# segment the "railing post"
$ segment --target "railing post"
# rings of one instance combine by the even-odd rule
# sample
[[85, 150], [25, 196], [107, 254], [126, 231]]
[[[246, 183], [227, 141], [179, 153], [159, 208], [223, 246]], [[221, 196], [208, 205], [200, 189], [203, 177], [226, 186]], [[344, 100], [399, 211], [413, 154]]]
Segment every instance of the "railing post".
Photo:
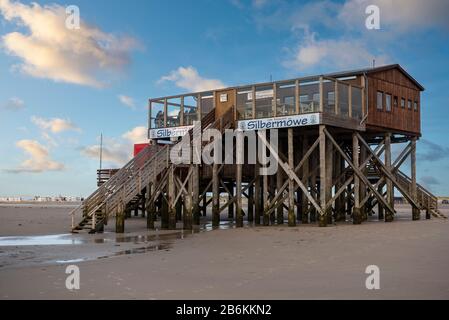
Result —
[[180, 103], [181, 101], [180, 112], [180, 126], [184, 126], [184, 96], [181, 96], [181, 100]]
[[324, 95], [323, 97], [324, 91], [323, 83], [323, 79], [322, 75], [319, 79], [319, 93], [320, 97], [319, 104], [320, 104], [319, 106], [320, 112], [324, 112]]
[[299, 89], [299, 80], [296, 80], [295, 83], [295, 108], [296, 114], [299, 114], [300, 112], [300, 103], [299, 98], [300, 94]]
[[257, 118], [256, 115], [256, 90], [255, 86], [252, 86], [252, 111], [253, 115], [252, 117], [253, 119]]
[[277, 103], [276, 99], [277, 93], [276, 94], [277, 88], [277, 87], [276, 83], [273, 83], [273, 91], [272, 108], [272, 113], [275, 118], [277, 115]]
[[340, 112], [339, 111], [339, 89], [338, 91], [339, 85], [338, 80], [335, 80], [335, 94], [334, 92], [335, 100], [335, 113], [337, 116]]
[[167, 98], [164, 98], [164, 127], [167, 127]]
[[348, 87], [348, 110], [349, 118], [352, 118], [352, 87], [350, 84]]

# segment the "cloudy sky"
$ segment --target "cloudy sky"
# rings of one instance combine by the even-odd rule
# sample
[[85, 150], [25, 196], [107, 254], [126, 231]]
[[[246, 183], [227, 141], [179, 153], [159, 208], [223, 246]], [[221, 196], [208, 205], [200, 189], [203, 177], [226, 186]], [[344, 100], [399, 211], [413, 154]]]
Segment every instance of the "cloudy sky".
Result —
[[[422, 116], [423, 136], [419, 143], [419, 181], [438, 194], [449, 195], [449, 89], [449, 1], [392, 0], [300, 1], [266, 0], [197, 0], [193, 1], [101, 0], [40, 1], [36, 2], [0, 0], [0, 196], [67, 195], [87, 196], [95, 187], [95, 171], [98, 166], [99, 136], [103, 132], [105, 167], [118, 167], [130, 159], [133, 143], [146, 141], [147, 98], [223, 86], [257, 82], [316, 74], [369, 66], [374, 58], [377, 64], [399, 63], [426, 87], [422, 100]], [[381, 30], [365, 29], [365, 8], [371, 4], [379, 5], [381, 12]], [[76, 30], [65, 28], [66, 8], [75, 4], [80, 10], [81, 28]]]

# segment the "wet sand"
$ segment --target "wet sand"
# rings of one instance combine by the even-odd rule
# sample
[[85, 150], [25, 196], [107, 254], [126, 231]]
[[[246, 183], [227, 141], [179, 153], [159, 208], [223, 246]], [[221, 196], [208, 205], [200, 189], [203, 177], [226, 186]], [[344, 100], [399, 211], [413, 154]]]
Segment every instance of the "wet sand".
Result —
[[[398, 205], [399, 219], [392, 223], [372, 221], [356, 226], [345, 223], [322, 228], [301, 225], [292, 229], [285, 226], [233, 228], [224, 222], [222, 229], [210, 231], [204, 227], [195, 233], [146, 231], [144, 218], [133, 218], [126, 221], [127, 235], [116, 235], [110, 231], [114, 224], [113, 220], [104, 234], [94, 235], [83, 234], [73, 235], [67, 234], [70, 218], [67, 214], [71, 208], [4, 207], [0, 205], [0, 299], [9, 299], [246, 299], [449, 299], [449, 221], [439, 219], [410, 221], [410, 208]], [[68, 264], [76, 264], [81, 269], [81, 290], [70, 291], [65, 288], [65, 269]], [[380, 267], [380, 290], [367, 290], [365, 268], [374, 264]], [[440, 211], [448, 215], [449, 211], [447, 206]]]

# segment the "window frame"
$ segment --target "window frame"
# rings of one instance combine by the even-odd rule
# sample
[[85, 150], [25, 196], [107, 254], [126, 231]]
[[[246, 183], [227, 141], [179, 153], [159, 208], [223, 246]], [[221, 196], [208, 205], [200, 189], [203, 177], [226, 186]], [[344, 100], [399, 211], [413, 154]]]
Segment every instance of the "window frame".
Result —
[[408, 110], [412, 110], [412, 100], [408, 99], [407, 104], [407, 108]]
[[[383, 94], [385, 95], [385, 111], [387, 112], [391, 112], [392, 110], [392, 95], [388, 93]], [[388, 97], [389, 99], [389, 107], [388, 104]]]
[[[384, 92], [378, 90], [376, 94], [376, 110], [381, 111], [385, 110], [384, 109]], [[381, 99], [381, 104], [379, 107], [379, 93], [381, 98], [380, 101]]]
[[404, 109], [406, 108], [406, 99], [402, 97], [401, 98], [401, 108]]

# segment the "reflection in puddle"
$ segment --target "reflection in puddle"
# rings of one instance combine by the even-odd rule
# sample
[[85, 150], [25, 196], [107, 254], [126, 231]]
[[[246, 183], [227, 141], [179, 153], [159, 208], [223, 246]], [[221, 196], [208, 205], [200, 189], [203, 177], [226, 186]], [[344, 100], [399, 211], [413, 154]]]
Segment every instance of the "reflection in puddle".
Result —
[[91, 243], [95, 243], [99, 244], [106, 243], [130, 243], [139, 244], [163, 240], [170, 240], [183, 239], [188, 236], [193, 234], [215, 230], [219, 229], [222, 230], [230, 229], [234, 227], [234, 223], [227, 221], [222, 221], [218, 227], [213, 227], [211, 223], [203, 224], [199, 226], [195, 226], [192, 231], [181, 230], [170, 233], [143, 235], [135, 235], [121, 236], [117, 234], [115, 238], [109, 237], [100, 238], [96, 236], [83, 237], [79, 235], [67, 234], [36, 236], [22, 236], [0, 237], [0, 247], [5, 246], [40, 246], [63, 245], [77, 245]]
[[0, 237], [0, 246], [23, 246], [44, 245], [42, 246], [49, 245], [76, 245], [84, 243], [82, 239], [74, 237], [70, 234], [63, 234], [59, 235], [32, 236], [7, 237]]

